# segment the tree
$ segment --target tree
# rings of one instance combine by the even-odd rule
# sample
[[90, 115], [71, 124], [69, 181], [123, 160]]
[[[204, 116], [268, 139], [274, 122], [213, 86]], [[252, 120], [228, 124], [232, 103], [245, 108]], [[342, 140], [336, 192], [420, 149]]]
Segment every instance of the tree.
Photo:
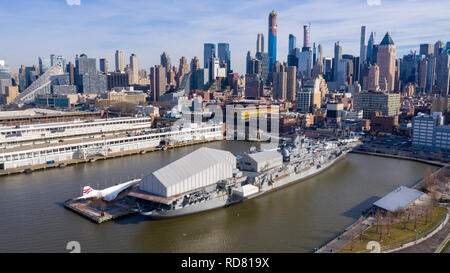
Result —
[[379, 233], [380, 229], [381, 220], [382, 216], [382, 214], [380, 210], [381, 209], [377, 209], [375, 212], [376, 226], [376, 233]]
[[432, 189], [435, 182], [434, 181], [435, 179], [430, 169], [429, 168], [426, 174], [423, 179], [424, 186], [427, 191], [430, 192]]
[[439, 161], [443, 160], [442, 159], [442, 152], [438, 151], [435, 155], [435, 159]]
[[390, 230], [392, 222], [393, 214], [391, 211], [387, 211], [386, 215], [387, 217], [386, 231], [388, 236], [390, 235]]
[[416, 230], [417, 226], [418, 211], [417, 206], [414, 206], [413, 209], [413, 216], [414, 226], [414, 230]]
[[404, 209], [398, 208], [393, 214], [393, 222], [403, 223], [403, 229], [406, 229], [407, 217], [407, 211]]
[[433, 203], [430, 199], [430, 201], [426, 203], [425, 207], [426, 211], [426, 213], [425, 218], [426, 216], [425, 224], [427, 225], [432, 222], [433, 216]]
[[403, 224], [403, 229], [406, 229], [406, 225], [409, 219], [408, 213], [405, 209], [401, 209], [399, 212], [401, 221]]
[[380, 236], [379, 241], [381, 241], [383, 230], [382, 228], [383, 224], [383, 214], [381, 210], [379, 209], [377, 209], [375, 213], [376, 223], [376, 231]]
[[351, 242], [350, 251], [353, 251], [354, 243], [354, 231], [352, 227], [351, 231], [351, 235], [350, 233], [351, 238]]
[[359, 228], [360, 226], [359, 233], [359, 238], [361, 242], [362, 240], [363, 229], [364, 225], [363, 224], [364, 218], [362, 215], [360, 218], [360, 223]]

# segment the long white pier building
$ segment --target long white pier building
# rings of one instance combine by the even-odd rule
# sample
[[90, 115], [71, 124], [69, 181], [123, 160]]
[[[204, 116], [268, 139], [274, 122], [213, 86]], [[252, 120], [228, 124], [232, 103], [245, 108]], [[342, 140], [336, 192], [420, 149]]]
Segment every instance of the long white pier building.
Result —
[[[42, 164], [57, 164], [74, 159], [87, 158], [93, 156], [107, 156], [113, 154], [144, 150], [156, 147], [162, 144], [176, 144], [185, 142], [218, 140], [223, 139], [223, 124], [190, 124], [174, 128], [170, 127], [155, 129], [150, 129], [148, 120], [144, 118], [136, 119], [112, 119], [107, 121], [81, 122], [58, 124], [48, 124], [36, 125], [24, 128], [16, 128], [22, 130], [19, 135], [4, 138], [12, 141], [5, 141], [3, 146], [0, 150], [0, 170], [12, 170], [16, 168], [24, 168]], [[47, 137], [57, 139], [52, 141], [41, 141]], [[17, 140], [26, 141], [18, 145], [13, 145]], [[110, 134], [104, 133], [120, 131], [121, 132]], [[37, 139], [36, 135], [43, 135]], [[53, 133], [52, 130], [60, 130]], [[59, 134], [59, 137], [51, 134]], [[6, 127], [3, 132], [7, 131]]]
[[144, 117], [142, 118], [118, 118], [104, 119], [89, 121], [60, 122], [56, 123], [52, 123], [36, 124], [20, 126], [0, 126], [0, 148], [8, 148], [28, 142], [43, 142], [56, 139], [80, 137], [88, 135], [100, 135], [126, 131], [131, 132], [142, 130], [147, 130], [151, 129], [152, 123], [152, 117]]

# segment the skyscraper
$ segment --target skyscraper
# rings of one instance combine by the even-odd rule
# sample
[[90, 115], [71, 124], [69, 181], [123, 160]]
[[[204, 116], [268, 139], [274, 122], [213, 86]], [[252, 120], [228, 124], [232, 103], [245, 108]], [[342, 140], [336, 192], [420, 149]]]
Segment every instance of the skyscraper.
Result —
[[74, 85], [75, 81], [75, 77], [74, 72], [75, 74], [74, 64], [71, 62], [69, 62], [66, 66], [66, 71], [68, 72], [69, 76], [69, 81], [70, 85]]
[[379, 88], [379, 66], [377, 65], [369, 65], [369, 70], [367, 82], [367, 90], [373, 91], [377, 91]]
[[286, 100], [287, 98], [287, 72], [283, 69], [279, 72], [273, 72], [273, 95], [274, 99], [282, 100]]
[[310, 112], [314, 108], [321, 109], [321, 93], [320, 88], [321, 82], [320, 78], [314, 78], [316, 79], [311, 79], [304, 82], [303, 86], [301, 91], [297, 93], [297, 109], [302, 112]]
[[181, 78], [186, 74], [189, 73], [189, 67], [191, 67], [187, 64], [187, 60], [186, 57], [182, 56], [180, 59], [179, 65], [178, 76], [178, 77], [181, 82]]
[[11, 71], [9, 66], [5, 65], [5, 62], [2, 60], [0, 60], [0, 94], [2, 94], [2, 95], [6, 93], [6, 87], [10, 86], [12, 85], [11, 76]]
[[304, 51], [295, 51], [297, 52], [297, 56], [298, 63], [297, 67], [298, 69], [298, 73], [299, 77], [305, 78], [309, 78], [311, 77], [312, 67], [313, 67], [312, 62], [313, 57], [312, 52], [309, 48], [302, 48], [306, 50]]
[[428, 63], [428, 59], [426, 58], [424, 58], [420, 60], [418, 70], [418, 84], [420, 88], [421, 91], [425, 91], [427, 78]]
[[245, 97], [248, 98], [256, 99], [260, 98], [263, 94], [263, 83], [258, 74], [246, 74], [245, 77]]
[[166, 68], [161, 65], [157, 65], [155, 66], [150, 68], [150, 76], [151, 96], [153, 101], [159, 101], [161, 96], [166, 92], [166, 84], [167, 80], [166, 75]]
[[192, 59], [190, 64], [190, 68], [191, 72], [194, 72], [200, 69], [200, 62], [198, 57], [196, 56], [193, 58]]
[[167, 73], [171, 68], [171, 60], [169, 56], [166, 52], [162, 52], [164, 53], [160, 56], [161, 64], [164, 68], [165, 67]]
[[448, 51], [446, 50], [442, 50], [442, 52], [437, 56], [436, 69], [436, 92], [442, 96], [447, 96], [449, 95], [450, 83], [450, 56]]
[[288, 54], [287, 58], [287, 62], [289, 66], [294, 66], [298, 67], [298, 59], [297, 57], [300, 51], [300, 49], [298, 48], [293, 48], [291, 52], [291, 53]]
[[444, 45], [442, 41], [437, 41], [434, 46], [434, 55], [435, 57], [439, 55], [441, 55], [439, 54], [443, 51]]
[[249, 63], [249, 73], [247, 74], [256, 74], [261, 75], [262, 66], [262, 62], [259, 60], [255, 58], [252, 58]]
[[108, 72], [108, 63], [107, 59], [103, 58], [99, 60], [100, 70], [101, 72], [106, 73]]
[[218, 58], [210, 58], [210, 62], [208, 66], [209, 72], [209, 82], [213, 82], [217, 78], [220, 66], [220, 62]]
[[261, 79], [265, 85], [266, 82], [267, 83], [269, 73], [268, 66], [268, 53], [264, 52], [258, 52], [260, 53], [256, 53], [255, 57], [260, 61], [261, 61]]
[[296, 99], [296, 90], [297, 76], [296, 78], [297, 71], [297, 67], [295, 66], [288, 66], [287, 69], [287, 100], [292, 102], [293, 101]]
[[334, 47], [334, 51], [333, 68], [333, 81], [336, 82], [337, 82], [338, 78], [338, 73], [339, 68], [338, 68], [340, 60], [342, 59], [342, 46], [341, 46], [339, 41], [335, 43]]
[[314, 65], [317, 61], [317, 51], [316, 44], [314, 41], [313, 46], [313, 51], [312, 49], [313, 55], [313, 67]]
[[251, 62], [252, 58], [251, 53], [252, 52], [248, 51], [246, 57], [246, 74], [252, 74], [250, 73], [251, 69]]
[[264, 37], [262, 33], [260, 33], [257, 35], [256, 52], [257, 53], [264, 52]]
[[374, 42], [374, 32], [371, 32], [368, 42], [368, 44], [366, 54], [366, 62], [368, 63], [372, 63]]
[[268, 67], [270, 72], [271, 70], [272, 72], [272, 67], [275, 62], [276, 62], [277, 58], [277, 21], [276, 23], [277, 13], [273, 11], [269, 14], [268, 30], [269, 42], [268, 54], [269, 58]]
[[55, 64], [59, 61], [61, 61], [61, 65], [62, 63], [63, 67], [65, 67], [67, 63], [65, 57], [64, 59], [62, 55], [58, 55], [52, 54], [50, 56], [50, 66], [56, 65]]
[[133, 84], [138, 84], [139, 82], [139, 71], [138, 58], [135, 53], [130, 56], [130, 61], [131, 73], [132, 75], [130, 83]]
[[318, 47], [318, 61], [323, 63], [323, 49], [321, 44], [319, 44]]
[[366, 26], [361, 26], [361, 32], [360, 49], [360, 65], [364, 64], [365, 60], [366, 60], [365, 40], [366, 30]]
[[303, 43], [303, 47], [302, 51], [306, 51], [309, 46], [309, 29], [308, 25], [304, 25], [303, 28], [304, 38]]
[[225, 62], [227, 65], [227, 75], [231, 70], [231, 54], [228, 43], [219, 43], [218, 46], [218, 56], [220, 63]]
[[420, 44], [420, 55], [423, 55], [428, 56], [432, 54], [433, 54], [434, 49], [432, 44]]
[[378, 47], [377, 54], [377, 64], [380, 68], [380, 87], [389, 92], [394, 90], [395, 70], [396, 48], [393, 41], [388, 33], [386, 33], [383, 39]]
[[106, 74], [101, 73], [97, 71], [95, 58], [88, 58], [86, 54], [82, 54], [78, 57], [76, 57], [75, 62], [76, 66], [74, 70], [75, 78], [75, 83], [79, 92], [87, 94], [99, 94], [107, 90], [107, 78]]
[[360, 50], [360, 54], [357, 65], [358, 67], [357, 72], [355, 76], [355, 80], [361, 83], [362, 81], [361, 72], [363, 69], [363, 67], [366, 62], [366, 49], [365, 42], [366, 30], [366, 26], [361, 26], [361, 31]]
[[210, 60], [211, 58], [215, 58], [216, 57], [215, 50], [215, 44], [207, 43], [205, 43], [204, 46], [204, 68], [209, 68]]
[[292, 54], [293, 49], [296, 48], [296, 38], [293, 34], [289, 34], [289, 47], [288, 54]]
[[51, 66], [51, 62], [50, 59], [41, 57], [38, 58], [39, 64], [39, 69], [40, 75], [44, 74]]
[[125, 68], [124, 53], [122, 50], [116, 50], [115, 55], [115, 66], [116, 72], [124, 72]]

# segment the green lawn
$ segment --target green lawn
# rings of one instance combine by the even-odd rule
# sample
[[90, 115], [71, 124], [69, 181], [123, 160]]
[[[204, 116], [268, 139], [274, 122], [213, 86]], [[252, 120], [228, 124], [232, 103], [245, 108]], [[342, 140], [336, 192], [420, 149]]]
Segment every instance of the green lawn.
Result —
[[[360, 241], [359, 236], [355, 234], [355, 238], [353, 242], [353, 248], [351, 242], [347, 243], [347, 244], [337, 252], [357, 252], [366, 251], [367, 242], [374, 241], [380, 242], [381, 248], [405, 242], [411, 239], [416, 238], [416, 233], [414, 230], [414, 223], [412, 222], [405, 225], [401, 223], [392, 224], [389, 235], [384, 233], [380, 240], [380, 235], [376, 231], [376, 226], [375, 224], [363, 233]], [[431, 222], [429, 220], [428, 225], [425, 225], [425, 218], [418, 219], [416, 228], [419, 232], [419, 239], [426, 232], [430, 230], [440, 223], [445, 215], [448, 209], [441, 207], [435, 207], [433, 210], [433, 218]], [[383, 227], [384, 231], [386, 229]]]

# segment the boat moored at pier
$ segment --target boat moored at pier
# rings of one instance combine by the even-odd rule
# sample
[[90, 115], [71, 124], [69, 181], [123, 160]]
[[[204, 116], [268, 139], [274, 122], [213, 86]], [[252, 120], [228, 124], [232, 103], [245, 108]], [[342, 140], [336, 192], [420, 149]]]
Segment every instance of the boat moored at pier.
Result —
[[137, 202], [141, 214], [156, 219], [180, 216], [228, 206], [249, 199], [256, 197], [314, 175], [326, 169], [342, 158], [356, 146], [360, 144], [358, 138], [350, 138], [334, 141], [318, 141], [298, 136], [290, 142], [279, 146], [278, 150], [263, 151], [246, 153], [237, 161], [235, 156], [229, 152], [203, 147], [180, 159], [158, 170], [143, 178], [140, 182], [139, 189], [128, 194]]

